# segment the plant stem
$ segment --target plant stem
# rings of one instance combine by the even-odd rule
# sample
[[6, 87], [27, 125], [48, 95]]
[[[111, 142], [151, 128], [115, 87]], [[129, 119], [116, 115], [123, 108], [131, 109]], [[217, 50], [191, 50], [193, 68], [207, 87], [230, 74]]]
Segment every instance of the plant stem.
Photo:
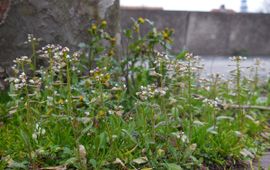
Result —
[[192, 84], [191, 79], [192, 79], [191, 75], [192, 77], [191, 66], [191, 58], [192, 57], [188, 58], [188, 78], [187, 76], [188, 82], [188, 113], [190, 117], [189, 120], [189, 139], [193, 138], [192, 137], [192, 132], [193, 116], [193, 112], [191, 110], [192, 106], [191, 101], [192, 93], [191, 95], [192, 91], [191, 93]]
[[36, 41], [32, 40], [31, 42], [32, 48], [32, 59], [33, 67], [33, 71], [36, 71], [37, 67], [37, 62], [36, 47]]

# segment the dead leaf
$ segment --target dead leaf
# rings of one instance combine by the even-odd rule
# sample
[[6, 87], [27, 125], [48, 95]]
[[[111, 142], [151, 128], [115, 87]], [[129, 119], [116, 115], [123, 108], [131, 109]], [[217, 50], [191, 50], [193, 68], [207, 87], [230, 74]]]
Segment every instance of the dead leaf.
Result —
[[148, 158], [146, 157], [141, 157], [136, 159], [135, 159], [131, 162], [133, 162], [139, 165], [144, 164], [148, 162]]
[[41, 170], [66, 170], [67, 169], [66, 165], [63, 165], [59, 166], [51, 167], [41, 168]]
[[125, 164], [123, 163], [121, 159], [117, 158], [116, 159], [113, 163], [114, 164], [119, 164], [123, 167], [126, 168]]

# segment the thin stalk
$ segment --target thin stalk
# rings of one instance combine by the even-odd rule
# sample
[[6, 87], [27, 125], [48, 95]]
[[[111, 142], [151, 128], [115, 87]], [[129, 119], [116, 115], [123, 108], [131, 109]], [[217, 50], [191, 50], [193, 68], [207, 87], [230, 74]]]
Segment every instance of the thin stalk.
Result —
[[[212, 98], [214, 101], [217, 96], [217, 88], [218, 78], [218, 74], [216, 75], [214, 75], [214, 82], [212, 92]], [[214, 107], [213, 114], [213, 118], [214, 124], [213, 122], [214, 126], [215, 128], [216, 126], [216, 114], [217, 116], [216, 112], [217, 112], [215, 108]]]
[[[25, 141], [27, 146], [29, 161], [31, 165], [34, 165], [34, 161], [32, 155], [31, 137], [31, 136], [29, 132], [30, 130], [31, 132], [32, 126], [32, 122], [31, 115], [32, 117], [31, 111], [31, 107], [29, 101], [30, 101], [29, 97], [29, 93], [27, 85], [24, 88], [25, 94], [25, 98], [26, 102], [25, 107], [26, 105], [26, 126], [28, 130], [28, 132], [26, 134], [28, 135], [29, 141]], [[23, 63], [21, 64], [22, 70], [25, 74], [25, 67]], [[23, 123], [22, 121], [21, 123]]]
[[[67, 108], [68, 116], [73, 118], [72, 115], [73, 110], [72, 93], [71, 83], [72, 83], [71, 77], [70, 66], [71, 68], [70, 63], [71, 65], [70, 60], [69, 62], [67, 58], [66, 60], [66, 64], [67, 64], [66, 68], [67, 82], [67, 96], [68, 104]], [[83, 162], [80, 158], [80, 153], [79, 146], [80, 144], [78, 140], [77, 140], [79, 136], [78, 129], [78, 123], [76, 119], [76, 117], [74, 117], [74, 119], [71, 124], [73, 129], [74, 139], [76, 147], [77, 153], [77, 157], [80, 163], [80, 167], [82, 170], [86, 170], [85, 166]]]
[[[68, 111], [68, 115], [71, 116], [72, 116], [73, 103], [72, 102], [72, 95], [71, 82], [70, 67], [70, 62], [68, 61], [66, 62], [67, 64], [66, 70], [67, 74], [66, 72], [67, 76], [67, 91], [68, 89], [67, 93], [68, 105], [67, 107]], [[68, 60], [67, 58], [66, 60]]]
[[32, 56], [33, 70], [34, 72], [37, 68], [37, 62], [36, 47], [36, 41], [32, 40], [31, 42], [32, 50]]
[[188, 79], [187, 77], [188, 81], [188, 113], [190, 117], [189, 118], [189, 139], [191, 139], [192, 135], [192, 130], [193, 118], [193, 114], [191, 110], [192, 105], [191, 104], [192, 94], [191, 89], [192, 91], [192, 82], [191, 78], [192, 74], [191, 69], [191, 58], [189, 58], [188, 61]]
[[88, 60], [88, 65], [90, 70], [91, 70], [93, 65], [91, 64], [93, 64], [94, 52], [94, 48], [91, 47], [94, 45], [89, 45], [91, 46], [90, 51], [89, 57]]
[[155, 129], [155, 123], [156, 125], [155, 117], [155, 113], [153, 109], [151, 107], [151, 117], [152, 121], [151, 119], [152, 125], [152, 130], [153, 140], [155, 141], [156, 132]]
[[[237, 98], [237, 103], [239, 107], [240, 107], [242, 103], [241, 100], [241, 91], [242, 93], [241, 86], [241, 71], [240, 62], [240, 58], [236, 60], [236, 82]], [[244, 122], [244, 114], [243, 109], [241, 109], [239, 117], [239, 121], [241, 129], [243, 128]]]

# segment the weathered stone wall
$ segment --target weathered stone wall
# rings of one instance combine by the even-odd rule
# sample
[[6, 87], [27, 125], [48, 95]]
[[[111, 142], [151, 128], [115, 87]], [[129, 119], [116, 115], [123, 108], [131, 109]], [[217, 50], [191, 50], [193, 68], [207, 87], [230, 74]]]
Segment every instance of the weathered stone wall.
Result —
[[7, 16], [7, 14], [10, 8], [10, 0], [1, 0], [0, 3], [0, 25], [4, 23], [5, 19]]
[[159, 28], [163, 28], [167, 27], [176, 29], [174, 39], [175, 43], [173, 47], [173, 52], [178, 52], [183, 49], [187, 49], [195, 54], [202, 55], [217, 56], [239, 55], [237, 54], [255, 56], [270, 56], [270, 14], [251, 14], [229, 13], [192, 12], [180, 11], [145, 10], [135, 9], [121, 9], [121, 26], [124, 28], [130, 25], [132, 21], [129, 19], [132, 18], [145, 17], [155, 22], [156, 26]]
[[69, 47], [69, 48], [74, 49], [78, 48], [78, 44], [81, 42], [86, 42], [88, 38], [87, 30], [90, 25], [90, 20], [94, 19], [98, 21], [104, 19], [108, 21], [108, 31], [112, 34], [119, 35], [119, 0], [0, 0], [0, 90], [5, 88], [6, 84], [4, 80], [10, 72], [9, 66], [14, 58], [24, 55], [31, 55], [31, 48], [23, 43], [27, 40], [27, 34], [33, 34], [35, 37], [42, 38], [40, 45], [45, 45], [51, 43]]
[[[72, 48], [76, 48], [80, 42], [84, 42], [87, 41], [87, 28], [89, 27], [91, 19], [99, 20], [104, 19], [108, 20], [110, 30], [109, 31], [114, 34], [118, 32], [119, 26], [118, 22], [119, 18], [119, 0], [5, 0], [1, 0], [0, 7], [0, 22], [4, 22], [0, 26], [0, 65], [5, 65], [5, 63], [9, 63], [15, 58], [21, 55], [26, 55], [30, 53], [29, 47], [24, 44], [27, 38], [27, 34], [34, 34], [34, 36], [42, 38], [41, 44], [44, 45], [50, 43], [60, 44]], [[7, 2], [11, 1], [9, 11], [7, 11]]]

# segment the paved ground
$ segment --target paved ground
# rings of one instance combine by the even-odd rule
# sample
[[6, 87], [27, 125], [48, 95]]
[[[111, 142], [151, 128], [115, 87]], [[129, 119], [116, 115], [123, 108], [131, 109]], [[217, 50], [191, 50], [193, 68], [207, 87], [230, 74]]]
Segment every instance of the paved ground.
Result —
[[[205, 70], [203, 71], [207, 74], [216, 73], [224, 74], [226, 77], [229, 73], [229, 71], [234, 69], [235, 67], [231, 66], [234, 64], [233, 62], [229, 60], [229, 57], [200, 57], [202, 58], [202, 62], [205, 66]], [[259, 74], [264, 77], [266, 76], [269, 77], [270, 73], [270, 57], [260, 57], [261, 65], [262, 69], [261, 67]], [[243, 61], [241, 65], [244, 67], [249, 67], [253, 65], [254, 65], [254, 57], [249, 57], [251, 58], [247, 58], [247, 60]], [[246, 69], [245, 73], [247, 76], [251, 73], [247, 70], [249, 69]]]
[[265, 154], [266, 155], [262, 157], [261, 160], [261, 166], [267, 170], [270, 170], [270, 152], [269, 152]]
[[252, 169], [251, 167], [250, 170], [270, 170], [270, 152], [268, 152], [264, 154], [259, 161], [254, 163], [254, 168]]

